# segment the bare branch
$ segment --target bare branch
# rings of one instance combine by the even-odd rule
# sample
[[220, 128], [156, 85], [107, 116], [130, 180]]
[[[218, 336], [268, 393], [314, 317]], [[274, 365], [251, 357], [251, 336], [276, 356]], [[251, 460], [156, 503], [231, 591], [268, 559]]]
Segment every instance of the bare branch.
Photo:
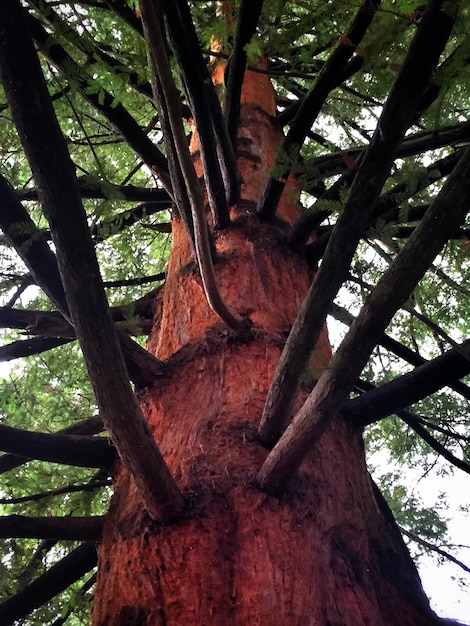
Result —
[[411, 44], [405, 61], [384, 108], [370, 145], [360, 165], [344, 207], [329, 241], [325, 256], [294, 324], [279, 361], [264, 409], [259, 432], [262, 442], [269, 447], [275, 443], [290, 417], [290, 412], [300, 376], [323, 327], [329, 307], [349, 271], [350, 263], [359, 240], [371, 218], [380, 192], [393, 164], [396, 152], [411, 121], [423, 92], [429, 82], [440, 55], [452, 30], [453, 18], [441, 9], [443, 0], [431, 0]]
[[68, 435], [50, 434], [26, 431], [0, 424], [0, 449], [5, 452], [30, 459], [35, 459], [75, 466], [86, 467], [110, 467], [116, 459], [116, 454], [114, 449], [106, 438], [81, 435]]
[[406, 529], [400, 526], [400, 531], [406, 536], [415, 542], [436, 553], [458, 566], [466, 572], [470, 574], [470, 567], [461, 561], [456, 558], [451, 554], [447, 551], [441, 548]]
[[88, 541], [77, 548], [20, 592], [0, 604], [0, 622], [6, 626], [9, 626], [27, 615], [35, 609], [41, 606], [68, 587], [74, 582], [79, 579], [97, 564], [97, 556], [94, 542]]
[[20, 515], [13, 515], [0, 517], [0, 538], [31, 538], [61, 540], [77, 540], [81, 541], [96, 540], [100, 538], [104, 517], [99, 516], [91, 517], [28, 517]]
[[[5, 89], [14, 120], [35, 178], [44, 212], [50, 224], [60, 269], [74, 326], [83, 352], [101, 416], [121, 458], [133, 477], [152, 518], [159, 520], [167, 520], [183, 508], [183, 498], [155, 443], [128, 381], [128, 375], [104, 291], [97, 261], [77, 183], [74, 168], [52, 106], [34, 46], [28, 34], [21, 9], [15, 0], [7, 0], [0, 4], [0, 15], [3, 25], [1, 36], [1, 64]], [[38, 106], [33, 109], [28, 105], [33, 97]]]
[[345, 403], [341, 411], [346, 416], [357, 424], [363, 427], [407, 407], [432, 394], [462, 377], [470, 373], [470, 361], [461, 354], [463, 350], [470, 356], [470, 339], [461, 345], [459, 350], [452, 349], [440, 356], [417, 367], [412, 371], [397, 378]]
[[343, 404], [376, 344], [395, 313], [424, 275], [433, 260], [445, 243], [449, 232], [464, 220], [470, 198], [470, 178], [467, 173], [470, 166], [470, 148], [468, 148], [453, 172], [409, 240], [371, 294], [336, 353], [328, 370], [323, 373], [315, 388], [264, 463], [258, 475], [261, 486], [270, 493], [276, 493], [283, 488]]
[[[57, 434], [64, 435], [92, 435], [97, 434], [103, 431], [104, 427], [102, 420], [98, 415], [82, 420], [82, 421], [60, 430]], [[0, 456], [0, 474], [20, 466], [28, 462], [30, 459], [20, 456], [8, 454]]]
[[[384, 334], [378, 343], [391, 352], [416, 367], [428, 363], [428, 361], [412, 350], [399, 342], [388, 335]], [[445, 385], [452, 389], [468, 400], [470, 400], [470, 387], [457, 379], [465, 376], [464, 372], [458, 375], [456, 371], [452, 369], [450, 362], [440, 373], [436, 373], [439, 377], [442, 372], [448, 373]], [[343, 308], [333, 303], [330, 312], [336, 319], [349, 326], [354, 322], [355, 317]], [[451, 366], [451, 370], [444, 369]], [[455, 376], [453, 380], [448, 376]]]
[[223, 299], [219, 290], [212, 260], [208, 228], [200, 185], [189, 152], [179, 112], [179, 98], [172, 76], [162, 31], [160, 17], [154, 9], [152, 3], [146, 0], [141, 0], [144, 28], [148, 42], [151, 60], [154, 67], [155, 75], [154, 83], [162, 92], [165, 109], [171, 129], [172, 138], [176, 151], [179, 167], [183, 176], [186, 192], [190, 203], [194, 232], [194, 246], [203, 285], [207, 300], [212, 309], [232, 328], [246, 328], [249, 324], [249, 320], [242, 317], [228, 306]]
[[226, 93], [224, 109], [227, 120], [228, 133], [235, 149], [236, 147], [238, 126], [240, 110], [240, 100], [247, 59], [245, 47], [250, 41], [256, 30], [257, 23], [260, 15], [263, 4], [263, 0], [242, 0], [239, 7], [238, 14], [237, 29], [232, 54], [229, 60], [226, 72]]
[[[339, 38], [338, 44], [323, 68], [310, 92], [302, 102], [290, 128], [282, 147], [283, 156], [291, 157], [293, 150], [299, 150], [306, 136], [330, 92], [337, 84], [338, 75], [343, 73], [346, 63], [354, 53], [371, 23], [377, 9], [380, 4], [380, 0], [363, 0], [353, 21], [347, 33]], [[266, 184], [258, 206], [258, 213], [266, 217], [274, 215], [291, 169], [287, 167], [277, 178], [271, 177]]]

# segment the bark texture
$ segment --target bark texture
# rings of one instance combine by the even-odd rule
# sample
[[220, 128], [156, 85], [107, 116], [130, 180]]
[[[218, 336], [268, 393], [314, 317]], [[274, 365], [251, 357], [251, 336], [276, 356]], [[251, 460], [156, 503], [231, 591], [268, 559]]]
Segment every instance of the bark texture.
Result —
[[[161, 324], [152, 331], [147, 348], [168, 366], [168, 376], [141, 392], [142, 407], [156, 441], [186, 500], [186, 511], [178, 522], [165, 526], [151, 521], [129, 476], [122, 467], [117, 467], [115, 492], [99, 549], [99, 570], [93, 618], [94, 626], [228, 625], [339, 626], [384, 625], [415, 626], [435, 623], [411, 560], [387, 506], [374, 491], [365, 464], [361, 431], [341, 418], [335, 419], [281, 498], [268, 497], [257, 488], [255, 477], [268, 452], [257, 441], [256, 433], [266, 397], [283, 344], [312, 279], [305, 262], [285, 245], [286, 225], [298, 216], [290, 193], [285, 194], [279, 210], [280, 220], [268, 224], [253, 213], [281, 137], [272, 117], [274, 112], [269, 83], [257, 75], [254, 81], [247, 77], [242, 103], [238, 147], [243, 182], [240, 203], [231, 210], [232, 226], [214, 234], [217, 278], [222, 295], [229, 305], [252, 321], [251, 331], [230, 331], [209, 308], [181, 221], [173, 220], [174, 243], [166, 283], [161, 295]], [[330, 349], [325, 330], [312, 356], [310, 377], [315, 379], [328, 362]], [[302, 400], [300, 391], [294, 410]]]

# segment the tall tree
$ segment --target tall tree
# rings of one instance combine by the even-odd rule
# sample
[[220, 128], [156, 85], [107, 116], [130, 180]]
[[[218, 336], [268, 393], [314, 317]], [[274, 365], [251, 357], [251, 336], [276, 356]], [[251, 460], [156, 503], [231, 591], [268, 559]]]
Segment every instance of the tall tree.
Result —
[[[422, 625], [441, 623], [430, 607], [402, 534], [469, 569], [437, 544], [446, 527], [438, 515], [408, 500], [399, 477], [386, 475], [378, 487], [369, 475], [365, 450], [383, 449], [409, 463], [432, 464], [435, 453], [468, 474], [468, 432], [463, 415], [470, 395], [466, 270], [468, 266], [470, 163], [468, 108], [469, 8], [456, 0], [431, 0], [419, 8], [406, 0], [325, 3], [315, 0], [206, 2], [181, 0], [99, 1], [3, 0], [0, 4], [0, 64], [4, 93], [1, 123], [0, 224], [3, 231], [0, 325], [8, 330], [0, 359], [28, 358], [3, 382], [0, 469], [2, 480], [3, 593], [0, 622], [9, 625], [32, 614], [31, 623], [85, 624], [93, 589], [93, 625], [227, 624]], [[331, 350], [326, 323], [328, 314], [348, 327], [337, 348]], [[131, 337], [147, 336], [145, 348]]]

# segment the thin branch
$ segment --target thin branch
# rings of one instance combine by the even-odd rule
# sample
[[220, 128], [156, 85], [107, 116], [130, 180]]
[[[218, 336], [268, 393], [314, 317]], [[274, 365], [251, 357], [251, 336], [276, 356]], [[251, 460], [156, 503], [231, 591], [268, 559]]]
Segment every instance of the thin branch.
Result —
[[456, 558], [448, 552], [431, 543], [408, 530], [400, 526], [400, 530], [404, 535], [408, 537], [415, 542], [425, 547], [426, 549], [436, 553], [458, 566], [466, 572], [470, 574], [470, 567], [465, 564], [461, 561]]
[[70, 56], [63, 47], [53, 41], [39, 20], [28, 14], [28, 25], [31, 30], [34, 39], [41, 53], [62, 73], [67, 77], [68, 74], [73, 73], [75, 87], [90, 104], [104, 115], [135, 152], [139, 155], [149, 168], [154, 170], [167, 190], [172, 189], [169, 180], [166, 158], [149, 138], [121, 103], [115, 103], [115, 98], [109, 93], [103, 89], [99, 95], [90, 89], [93, 79], [85, 74], [83, 70]]
[[470, 464], [459, 458], [451, 452], [434, 437], [420, 424], [418, 419], [411, 413], [407, 411], [401, 411], [396, 414], [429, 445], [434, 450], [441, 456], [454, 466], [470, 475]]
[[290, 417], [291, 408], [301, 373], [305, 368], [309, 356], [323, 328], [328, 310], [341, 285], [347, 276], [352, 258], [358, 243], [373, 213], [380, 191], [388, 176], [405, 131], [411, 122], [421, 95], [431, 79], [433, 71], [452, 29], [454, 19], [440, 8], [444, 0], [431, 0], [417, 30], [400, 73], [385, 105], [371, 143], [362, 160], [343, 209], [330, 238], [324, 258], [296, 319], [279, 361], [263, 412], [259, 432], [262, 443], [270, 447], [275, 443]]
[[328, 369], [323, 373], [314, 389], [265, 461], [258, 475], [259, 484], [270, 493], [276, 493], [286, 485], [293, 473], [300, 465], [307, 454], [341, 408], [381, 336], [395, 313], [424, 275], [428, 268], [447, 240], [448, 233], [465, 219], [470, 199], [470, 149], [469, 147], [431, 206], [422, 221], [371, 294], [337, 351]]
[[[9, 498], [0, 498], [0, 505], [13, 505], [28, 502], [35, 502], [46, 499], [59, 496], [64, 494], [82, 492], [89, 492], [106, 487], [112, 486], [112, 479], [106, 479], [108, 480], [94, 481], [83, 484], [62, 486], [45, 492], [37, 493], [25, 496], [21, 496]], [[79, 539], [86, 539], [91, 537], [76, 537]]]
[[[463, 153], [462, 148], [422, 169], [415, 174], [413, 184], [408, 180], [396, 185], [379, 198], [369, 222], [369, 227], [373, 227], [377, 220], [382, 220], [387, 223], [398, 220], [400, 215], [399, 207], [403, 202], [437, 181], [451, 173]], [[332, 232], [334, 226], [330, 226], [310, 244], [305, 248], [305, 254], [311, 262], [319, 260], [323, 255]], [[296, 246], [305, 242], [311, 233], [310, 219], [307, 213], [299, 219], [292, 229], [290, 238]], [[408, 217], [421, 219], [424, 213], [416, 215], [411, 208]], [[328, 191], [317, 201], [316, 205], [324, 197], [329, 198]], [[348, 170], [340, 180], [352, 173]], [[309, 212], [314, 212], [314, 206]]]
[[[290, 128], [282, 147], [283, 157], [292, 158], [294, 150], [298, 153], [308, 132], [332, 89], [337, 86], [337, 78], [344, 70], [346, 63], [354, 53], [370, 25], [377, 9], [380, 4], [380, 0], [363, 0], [361, 5], [346, 35], [340, 36], [338, 44], [318, 76], [310, 92], [302, 102]], [[291, 169], [286, 166], [277, 178], [271, 177], [266, 184], [258, 206], [258, 213], [266, 217], [274, 216], [287, 179]], [[279, 162], [275, 167], [280, 168]]]
[[[109, 200], [132, 202], [143, 202], [147, 205], [157, 205], [160, 211], [171, 209], [171, 198], [166, 190], [158, 188], [148, 188], [138, 187], [131, 185], [117, 185], [113, 184], [108, 181], [100, 180], [94, 177], [84, 176], [78, 179], [78, 185], [80, 192], [82, 198], [103, 198]], [[27, 188], [14, 191], [19, 201], [33, 201], [38, 200], [38, 192], [36, 188]]]
[[441, 426], [432, 421], [431, 419], [423, 417], [424, 416], [413, 414], [418, 421], [418, 422], [424, 425], [428, 428], [432, 430], [440, 433], [459, 442], [470, 443], [470, 436], [462, 434], [453, 430]]
[[120, 18], [132, 28], [138, 34], [143, 38], [143, 30], [141, 20], [137, 17], [135, 12], [125, 1], [121, 0], [103, 0], [104, 4]]
[[[458, 148], [466, 144], [470, 138], [470, 122], [462, 122], [457, 124], [437, 130], [425, 131], [411, 135], [404, 139], [396, 154], [396, 158], [403, 158], [412, 156], [447, 146], [454, 146]], [[348, 162], [356, 159], [368, 149], [361, 146], [348, 148], [337, 153], [319, 157], [312, 160], [309, 165], [315, 172], [316, 177], [321, 176], [331, 176], [340, 172], [348, 167]], [[308, 185], [305, 191], [309, 191]]]
[[85, 64], [96, 64], [97, 59], [100, 59], [110, 72], [118, 76], [124, 74], [128, 83], [134, 90], [150, 100], [152, 99], [152, 94], [150, 84], [142, 82], [142, 77], [135, 72], [129, 71], [129, 67], [103, 51], [92, 39], [84, 34], [80, 34], [69, 25], [65, 20], [61, 19], [59, 15], [53, 11], [52, 7], [39, 0], [28, 0], [28, 3], [40, 14], [41, 18], [45, 20], [56, 34], [60, 32], [60, 37], [67, 40], [69, 44], [77, 48], [82, 54], [86, 56]]

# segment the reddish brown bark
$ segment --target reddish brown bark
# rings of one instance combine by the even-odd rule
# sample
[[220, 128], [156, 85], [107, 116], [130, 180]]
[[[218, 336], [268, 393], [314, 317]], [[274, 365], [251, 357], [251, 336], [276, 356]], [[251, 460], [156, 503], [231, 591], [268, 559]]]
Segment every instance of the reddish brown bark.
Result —
[[[242, 200], [232, 211], [233, 227], [215, 234], [218, 261], [215, 269], [222, 294], [230, 306], [253, 321], [252, 334], [238, 335], [224, 326], [208, 306], [181, 222], [173, 221], [173, 249], [162, 300], [161, 324], [150, 335], [148, 349], [167, 364], [171, 375], [142, 394], [142, 406], [156, 440], [188, 503], [183, 520], [163, 527], [151, 522], [128, 475], [118, 467], [115, 492], [99, 549], [99, 569], [93, 620], [95, 626], [165, 625], [224, 626], [383, 625], [415, 626], [435, 623], [411, 561], [387, 509], [374, 494], [365, 463], [361, 433], [338, 417], [304, 464], [286, 493], [279, 499], [266, 496], [257, 488], [254, 478], [267, 453], [256, 441], [256, 431], [281, 348], [310, 282], [309, 271], [303, 260], [289, 249], [284, 242], [285, 224], [267, 224], [254, 215], [254, 207], [281, 136], [272, 119], [272, 99], [260, 104], [260, 93], [269, 96], [269, 85], [257, 76], [254, 96], [245, 88], [239, 141], [240, 167], [243, 177]], [[329, 349], [326, 331], [311, 360], [313, 375], [327, 364]], [[296, 208], [287, 194], [279, 211], [283, 220], [294, 220]]]

